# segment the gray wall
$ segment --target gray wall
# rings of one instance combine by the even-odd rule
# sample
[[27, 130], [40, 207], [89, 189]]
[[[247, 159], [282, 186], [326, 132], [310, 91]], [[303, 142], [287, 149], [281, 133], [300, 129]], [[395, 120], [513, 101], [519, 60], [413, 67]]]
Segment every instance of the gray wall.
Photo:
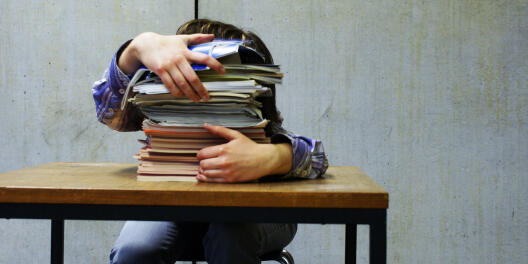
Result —
[[[116, 133], [96, 121], [91, 89], [94, 81], [100, 79], [113, 54], [122, 43], [144, 31], [154, 31], [167, 34], [175, 33], [177, 26], [194, 17], [194, 1], [163, 1], [158, 5], [144, 1], [1, 1], [0, 16], [0, 114], [0, 124], [4, 124], [0, 132], [0, 172], [56, 161], [94, 161], [135, 162], [132, 156], [138, 149], [137, 139], [142, 137], [141, 133]], [[0, 263], [49, 263], [49, 221], [21, 220], [0, 220]], [[109, 251], [123, 222], [67, 221], [65, 228], [65, 263], [107, 263]]]
[[[284, 84], [278, 88], [278, 106], [286, 120], [285, 127], [300, 134], [322, 139], [332, 165], [357, 165], [390, 192], [388, 263], [528, 263], [528, 150], [528, 1], [463, 0], [385, 1], [213, 1], [200, 0], [200, 17], [219, 19], [252, 29], [262, 37], [286, 75]], [[0, 120], [4, 125], [0, 135], [0, 172], [54, 161], [133, 161], [130, 157], [137, 149], [138, 133], [119, 134], [99, 125], [95, 119], [90, 91], [91, 83], [99, 78], [120, 43], [145, 30], [172, 33], [178, 25], [193, 16], [194, 1], [163, 1], [147, 4], [143, 1], [54, 2], [3, 1], [0, 11]], [[49, 257], [49, 221], [1, 220], [0, 263], [45, 263]], [[103, 263], [122, 223], [68, 221], [66, 227], [66, 263]], [[298, 263], [343, 263], [344, 230], [342, 226], [303, 225], [290, 248]], [[365, 263], [367, 247], [364, 243], [360, 247], [360, 259]], [[360, 228], [360, 243], [366, 241], [366, 228]], [[110, 147], [113, 141], [121, 144]]]

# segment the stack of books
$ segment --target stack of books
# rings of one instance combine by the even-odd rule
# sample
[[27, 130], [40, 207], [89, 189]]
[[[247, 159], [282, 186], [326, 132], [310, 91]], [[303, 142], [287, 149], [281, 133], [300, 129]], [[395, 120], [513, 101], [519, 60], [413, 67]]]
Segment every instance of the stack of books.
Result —
[[221, 75], [203, 65], [192, 65], [198, 76], [209, 93], [209, 101], [194, 102], [187, 98], [173, 96], [154, 73], [147, 69], [139, 69], [128, 86], [122, 108], [128, 103], [137, 106], [145, 118], [142, 127], [147, 139], [139, 141], [144, 145], [135, 157], [140, 161], [138, 168], [138, 181], [194, 181], [199, 165], [196, 155], [203, 148], [226, 143], [227, 140], [210, 133], [203, 127], [204, 123], [223, 126], [237, 130], [258, 143], [269, 143], [270, 139], [266, 137], [264, 129], [268, 123], [261, 113], [262, 104], [256, 98], [260, 96], [271, 96], [272, 91], [262, 84], [280, 84], [283, 76], [277, 65], [265, 65], [262, 55], [250, 48], [243, 46], [244, 41], [216, 41], [190, 47], [191, 50], [205, 53], [217, 58], [224, 66], [226, 73]]

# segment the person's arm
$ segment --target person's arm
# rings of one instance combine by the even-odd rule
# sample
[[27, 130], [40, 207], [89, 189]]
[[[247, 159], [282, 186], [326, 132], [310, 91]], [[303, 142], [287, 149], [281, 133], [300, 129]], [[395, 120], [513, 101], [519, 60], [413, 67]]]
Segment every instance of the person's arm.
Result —
[[328, 161], [324, 149], [323, 143], [319, 140], [297, 135], [293, 133], [280, 128], [281, 131], [275, 134], [271, 139], [272, 143], [285, 143], [290, 145], [292, 149], [292, 156], [293, 156], [291, 169], [281, 177], [284, 179], [289, 178], [304, 178], [313, 179], [322, 176], [326, 171], [328, 167]]
[[215, 36], [203, 34], [163, 36], [153, 33], [142, 33], [132, 40], [126, 41], [114, 56], [109, 67], [101, 80], [95, 82], [92, 91], [96, 107], [96, 112], [98, 120], [116, 131], [132, 131], [140, 129], [141, 117], [138, 111], [133, 108], [127, 108], [125, 112], [121, 110], [120, 105], [123, 95], [133, 74], [143, 65], [155, 72], [169, 89], [172, 94], [178, 96], [184, 95], [196, 101], [200, 99], [197, 94], [205, 100], [209, 99], [207, 92], [190, 66], [191, 62], [204, 64], [221, 73], [225, 71], [220, 63], [210, 56], [197, 52], [193, 52], [188, 49], [188, 45], [211, 41]]
[[315, 178], [323, 175], [327, 168], [328, 164], [321, 142], [292, 134], [284, 131], [276, 134], [272, 137], [272, 144], [258, 144], [237, 131], [220, 126], [213, 126], [206, 124], [204, 126], [209, 132], [228, 139], [228, 143], [202, 149], [197, 155], [200, 163], [197, 179], [201, 181], [214, 182], [244, 182], [258, 179], [268, 175], [282, 175], [282, 178]]
[[122, 52], [129, 44], [132, 40], [129, 40], [121, 46], [112, 59], [108, 68], [101, 79], [95, 82], [92, 88], [92, 92], [96, 109], [96, 115], [98, 120], [112, 129], [119, 131], [134, 131], [140, 129], [140, 120], [136, 120], [137, 112], [133, 111], [125, 112], [121, 110], [120, 105], [124, 94], [131, 77], [122, 72], [117, 65], [117, 59]]

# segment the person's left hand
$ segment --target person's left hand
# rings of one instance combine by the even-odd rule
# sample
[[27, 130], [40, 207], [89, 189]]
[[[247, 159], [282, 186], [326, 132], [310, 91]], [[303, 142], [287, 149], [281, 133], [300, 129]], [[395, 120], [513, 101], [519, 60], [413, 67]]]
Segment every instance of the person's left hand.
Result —
[[269, 174], [275, 174], [286, 173], [290, 170], [292, 161], [292, 152], [290, 144], [259, 144], [253, 141], [238, 131], [219, 126], [204, 124], [204, 127], [211, 133], [227, 139], [230, 142], [220, 145], [203, 148], [197, 155], [200, 164], [197, 176], [198, 181], [217, 182], [244, 182], [254, 180]]

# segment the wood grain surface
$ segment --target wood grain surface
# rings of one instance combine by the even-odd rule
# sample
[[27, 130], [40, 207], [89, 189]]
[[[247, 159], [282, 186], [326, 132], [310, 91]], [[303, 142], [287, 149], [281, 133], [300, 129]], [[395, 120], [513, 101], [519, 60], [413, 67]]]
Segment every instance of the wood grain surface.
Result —
[[388, 193], [357, 167], [330, 167], [323, 179], [257, 183], [229, 184], [217, 184], [193, 182], [140, 182], [136, 180], [137, 164], [117, 163], [66, 163], [61, 162], [45, 164], [40, 166], [7, 172], [0, 174], [0, 202], [12, 203], [91, 204], [126, 205], [169, 205], [194, 206], [274, 207], [333, 208], [374, 208], [379, 209], [388, 208]]

